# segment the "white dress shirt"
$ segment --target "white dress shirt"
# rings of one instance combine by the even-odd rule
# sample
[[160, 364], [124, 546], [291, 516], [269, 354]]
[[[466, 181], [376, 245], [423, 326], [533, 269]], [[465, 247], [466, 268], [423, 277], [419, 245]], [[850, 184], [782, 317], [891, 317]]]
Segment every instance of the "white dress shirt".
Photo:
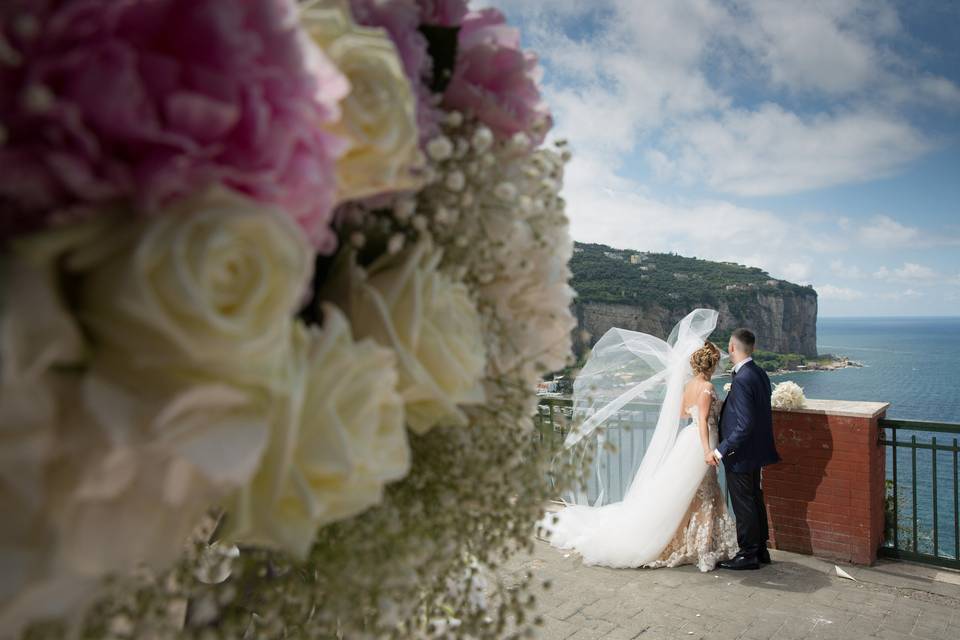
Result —
[[[752, 357], [747, 357], [734, 366], [733, 371], [734, 374], [738, 373], [742, 367], [752, 360]], [[714, 455], [717, 460], [722, 460], [722, 455], [718, 449], [714, 449]]]

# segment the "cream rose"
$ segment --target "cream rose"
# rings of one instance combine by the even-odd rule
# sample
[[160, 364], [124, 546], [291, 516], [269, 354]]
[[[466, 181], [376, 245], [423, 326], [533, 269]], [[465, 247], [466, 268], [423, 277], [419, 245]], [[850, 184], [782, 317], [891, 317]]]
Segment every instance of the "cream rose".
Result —
[[107, 220], [98, 220], [59, 228], [20, 238], [12, 242], [3, 261], [2, 311], [0, 315], [0, 351], [2, 355], [3, 383], [20, 380], [34, 380], [54, 366], [79, 364], [85, 358], [87, 351], [79, 328], [64, 299], [59, 264], [67, 256], [86, 247], [103, 236], [107, 229]]
[[16, 491], [28, 508], [43, 501], [43, 475], [54, 446], [54, 431], [58, 410], [56, 387], [59, 378], [52, 370], [57, 367], [71, 367], [82, 363], [86, 356], [86, 348], [79, 328], [63, 300], [58, 263], [65, 254], [95, 237], [103, 227], [96, 224], [84, 224], [36, 234], [13, 242], [9, 247], [3, 263], [2, 291], [4, 300], [0, 306], [0, 460], [0, 482]]
[[786, 381], [775, 385], [774, 389], [771, 396], [771, 404], [773, 408], [788, 409], [803, 409], [806, 405], [806, 399], [802, 387], [791, 381]]
[[413, 171], [424, 164], [419, 145], [414, 93], [405, 74], [395, 46], [385, 30], [357, 25], [341, 2], [323, 0], [302, 12], [302, 24], [316, 44], [347, 78], [351, 86], [349, 94], [341, 103], [341, 119], [332, 128], [333, 132], [349, 141], [349, 148], [337, 162], [338, 196], [340, 201], [356, 199], [385, 192], [412, 189], [420, 184]]
[[5, 524], [0, 529], [0, 628], [13, 635], [33, 618], [51, 610], [59, 614], [58, 603], [67, 600], [66, 609], [76, 603], [90, 585], [57, 582], [53, 596], [41, 587], [54, 538], [49, 521], [49, 503], [52, 494], [47, 481], [58, 449], [57, 428], [63, 408], [58, 396], [78, 377], [71, 371], [60, 373], [58, 367], [72, 368], [85, 362], [86, 350], [80, 330], [63, 300], [58, 264], [65, 254], [88, 241], [103, 229], [96, 223], [61, 228], [18, 239], [8, 244], [3, 258], [0, 313], [0, 503], [0, 516]]
[[329, 305], [324, 308], [323, 330], [309, 329], [299, 324], [294, 332], [293, 359], [300, 371], [283, 412], [275, 417], [266, 454], [254, 479], [239, 492], [230, 509], [228, 538], [282, 548], [299, 558], [307, 556], [320, 526], [358, 514], [381, 501], [385, 484], [405, 477], [410, 467], [410, 452], [406, 436], [402, 401], [396, 390], [397, 377], [394, 354], [370, 341], [354, 342], [347, 321], [340, 311]]
[[342, 254], [327, 293], [345, 309], [357, 337], [370, 337], [397, 352], [400, 376], [399, 388], [405, 403], [408, 426], [417, 433], [424, 433], [441, 422], [457, 425], [466, 424], [466, 418], [459, 405], [482, 403], [486, 399], [481, 381], [486, 367], [486, 354], [480, 317], [465, 285], [438, 270], [440, 256], [423, 242], [395, 255], [382, 257], [366, 270], [357, 266], [351, 253]]
[[47, 464], [43, 494], [25, 504], [24, 495], [0, 486], [0, 508], [16, 507], [17, 527], [5, 528], [0, 540], [0, 565], [5, 567], [0, 595], [0, 622], [15, 629], [42, 617], [71, 615], [84, 607], [97, 593], [103, 575], [127, 574], [143, 564], [164, 569], [181, 554], [188, 536], [206, 511], [252, 478], [265, 448], [273, 409], [272, 399], [265, 393], [213, 383], [177, 389], [175, 379], [133, 375], [125, 368], [119, 380], [94, 362], [91, 371], [75, 383], [58, 388], [60, 414], [57, 420], [56, 456]]
[[117, 249], [105, 257], [98, 255], [90, 266], [78, 258], [75, 265], [82, 278], [78, 311], [100, 351], [106, 351], [136, 366], [199, 368], [232, 379], [260, 381], [272, 377], [285, 355], [293, 315], [300, 304], [312, 270], [312, 254], [305, 238], [287, 217], [265, 205], [219, 189], [176, 202], [169, 209], [121, 231], [112, 241]]

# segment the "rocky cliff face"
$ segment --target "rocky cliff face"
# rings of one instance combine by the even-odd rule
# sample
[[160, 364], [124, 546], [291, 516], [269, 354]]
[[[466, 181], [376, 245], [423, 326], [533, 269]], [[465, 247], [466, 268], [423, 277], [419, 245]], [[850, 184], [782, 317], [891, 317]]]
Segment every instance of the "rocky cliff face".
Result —
[[[705, 304], [697, 306], [717, 309], [720, 314], [717, 330], [714, 337], [727, 335], [738, 327], [746, 327], [757, 334], [757, 349], [781, 353], [798, 353], [811, 358], [817, 355], [816, 327], [817, 315], [817, 297], [815, 293], [799, 294], [790, 292], [771, 294], [759, 292], [745, 304], [740, 300], [733, 309], [728, 301], [721, 300], [719, 305]], [[581, 353], [590, 348], [609, 328], [616, 327], [638, 331], [666, 338], [676, 323], [692, 309], [672, 311], [660, 305], [648, 305], [644, 308], [630, 305], [580, 301], [575, 304], [575, 312], [579, 322], [575, 343], [577, 352]]]

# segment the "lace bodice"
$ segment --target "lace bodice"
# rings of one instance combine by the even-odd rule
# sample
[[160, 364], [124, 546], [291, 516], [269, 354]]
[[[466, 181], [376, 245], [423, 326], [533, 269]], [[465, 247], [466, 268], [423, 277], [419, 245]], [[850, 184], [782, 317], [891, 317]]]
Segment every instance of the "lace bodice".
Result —
[[[707, 421], [711, 447], [716, 447], [718, 443], [718, 428], [720, 412], [722, 404], [714, 389], [712, 388], [703, 391], [703, 393], [711, 395], [712, 400]], [[691, 426], [697, 427], [699, 420], [699, 405], [695, 404], [685, 410], [691, 419]]]
[[[737, 549], [735, 525], [727, 510], [725, 500], [718, 483], [716, 468], [708, 467], [703, 480], [689, 508], [687, 515], [671, 541], [657, 560], [646, 566], [655, 567], [671, 567], [687, 564], [694, 564], [702, 571], [711, 571], [718, 561], [734, 556]], [[712, 388], [703, 392], [713, 396], [707, 421], [711, 447], [717, 447], [719, 414], [722, 404]], [[698, 428], [699, 406], [695, 405], [686, 410], [692, 420], [686, 428]]]

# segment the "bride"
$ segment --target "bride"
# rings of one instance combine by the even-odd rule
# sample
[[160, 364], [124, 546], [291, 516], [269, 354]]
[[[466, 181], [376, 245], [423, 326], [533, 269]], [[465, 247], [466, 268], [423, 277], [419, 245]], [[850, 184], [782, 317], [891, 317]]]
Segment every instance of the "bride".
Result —
[[585, 563], [619, 568], [636, 567], [670, 567], [693, 563], [702, 571], [711, 571], [719, 561], [733, 556], [737, 550], [735, 524], [728, 513], [711, 452], [717, 446], [720, 403], [711, 380], [721, 358], [721, 351], [706, 339], [716, 326], [718, 314], [714, 310], [697, 309], [679, 323], [667, 341], [645, 334], [613, 328], [599, 340], [574, 385], [574, 415], [585, 419], [564, 441], [567, 449], [595, 434], [599, 452], [605, 435], [602, 426], [639, 405], [659, 405], [658, 419], [648, 445], [641, 449], [639, 466], [621, 501], [602, 505], [572, 504], [540, 522], [555, 547], [579, 551]]

